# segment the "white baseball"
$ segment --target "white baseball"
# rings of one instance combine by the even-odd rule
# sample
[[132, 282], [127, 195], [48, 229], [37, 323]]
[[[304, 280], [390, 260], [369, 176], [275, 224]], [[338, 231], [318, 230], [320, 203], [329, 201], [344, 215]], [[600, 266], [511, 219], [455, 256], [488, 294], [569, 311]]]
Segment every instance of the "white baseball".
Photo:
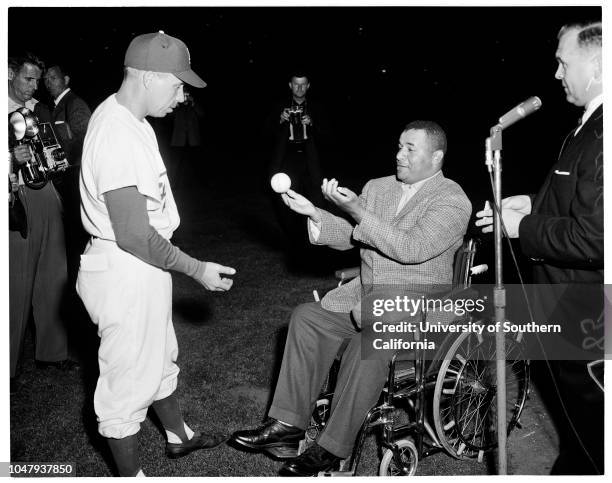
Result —
[[291, 180], [289, 176], [285, 173], [279, 172], [274, 175], [271, 179], [271, 186], [274, 191], [278, 193], [285, 193], [290, 189], [291, 185]]

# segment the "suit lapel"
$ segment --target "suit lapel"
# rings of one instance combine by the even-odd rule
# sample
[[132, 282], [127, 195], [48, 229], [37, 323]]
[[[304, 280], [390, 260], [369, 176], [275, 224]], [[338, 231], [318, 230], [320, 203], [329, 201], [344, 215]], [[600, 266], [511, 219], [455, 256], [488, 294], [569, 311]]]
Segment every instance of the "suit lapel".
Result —
[[394, 219], [396, 211], [403, 193], [400, 183], [393, 179], [391, 184], [387, 190], [383, 195], [382, 212], [380, 213], [386, 221], [391, 221]]
[[[435, 191], [445, 178], [444, 177], [443, 173], [440, 173], [430, 180], [423, 185], [415, 195], [411, 198], [397, 215], [393, 217], [393, 221], [396, 221], [402, 218], [409, 212], [419, 203], [424, 199], [428, 197], [431, 193]], [[398, 202], [395, 206], [396, 209], [400, 200]], [[401, 193], [401, 187], [400, 190]]]

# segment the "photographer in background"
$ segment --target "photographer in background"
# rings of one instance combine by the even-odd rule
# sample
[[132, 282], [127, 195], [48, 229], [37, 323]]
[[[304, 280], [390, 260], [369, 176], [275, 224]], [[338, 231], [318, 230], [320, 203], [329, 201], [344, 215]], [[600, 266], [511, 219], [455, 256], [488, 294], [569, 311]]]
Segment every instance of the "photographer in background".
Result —
[[[35, 353], [37, 368], [54, 367], [65, 371], [76, 365], [68, 359], [66, 330], [59, 312], [67, 281], [66, 256], [62, 218], [62, 204], [51, 182], [37, 190], [25, 186], [20, 172], [17, 180], [19, 197], [25, 209], [27, 231], [25, 239], [19, 231], [9, 231], [9, 295], [10, 317], [10, 359], [11, 393], [16, 391], [15, 375], [28, 321], [32, 314], [36, 328]], [[33, 97], [44, 69], [44, 64], [31, 53], [16, 57], [8, 57], [8, 114], [24, 106], [38, 114], [37, 102]], [[32, 158], [30, 147], [26, 144], [16, 146], [11, 150], [10, 163], [14, 172]]]
[[203, 171], [198, 164], [202, 163], [202, 145], [200, 119], [204, 116], [204, 112], [187, 87], [184, 86], [184, 102], [178, 104], [173, 113], [173, 127], [171, 143], [175, 155], [169, 164], [170, 178], [177, 192], [185, 186], [190, 177], [197, 172], [198, 184], [199, 188], [203, 188], [201, 183], [206, 181], [199, 176]]
[[45, 86], [52, 100], [52, 104], [46, 109], [40, 109], [40, 120], [46, 122], [50, 122], [65, 153], [70, 166], [69, 170], [61, 176], [52, 180], [62, 199], [64, 210], [64, 217], [70, 286], [72, 287], [76, 281], [80, 255], [83, 251], [89, 238], [82, 225], [80, 214], [79, 175], [83, 144], [91, 112], [86, 102], [74, 93], [69, 86], [70, 78], [65, 68], [57, 64], [51, 64], [46, 70], [43, 77]]
[[[303, 194], [320, 207], [323, 203], [320, 187], [322, 180], [320, 157], [321, 146], [329, 137], [329, 124], [328, 119], [321, 105], [315, 101], [306, 98], [307, 93], [310, 88], [310, 80], [304, 72], [294, 71], [288, 84], [291, 94], [290, 98], [276, 103], [266, 123], [268, 133], [272, 139], [273, 147], [272, 159], [269, 168], [269, 177], [278, 172], [285, 172], [291, 179], [292, 189]], [[274, 200], [277, 217], [288, 240], [290, 261], [303, 260], [308, 263], [303, 256], [308, 247], [306, 243], [306, 226], [302, 217], [286, 208], [278, 196]]]

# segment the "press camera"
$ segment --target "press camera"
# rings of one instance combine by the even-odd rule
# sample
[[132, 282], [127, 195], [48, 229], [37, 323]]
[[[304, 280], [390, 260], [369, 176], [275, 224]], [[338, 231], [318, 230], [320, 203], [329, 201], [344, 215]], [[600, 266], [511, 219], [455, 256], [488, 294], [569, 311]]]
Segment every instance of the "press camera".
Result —
[[32, 155], [30, 160], [19, 167], [24, 183], [32, 189], [41, 189], [52, 178], [66, 171], [70, 166], [66, 158], [64, 151], [60, 145], [50, 123], [41, 123], [33, 113], [28, 108], [21, 108], [9, 114], [9, 148], [19, 145], [28, 145]]

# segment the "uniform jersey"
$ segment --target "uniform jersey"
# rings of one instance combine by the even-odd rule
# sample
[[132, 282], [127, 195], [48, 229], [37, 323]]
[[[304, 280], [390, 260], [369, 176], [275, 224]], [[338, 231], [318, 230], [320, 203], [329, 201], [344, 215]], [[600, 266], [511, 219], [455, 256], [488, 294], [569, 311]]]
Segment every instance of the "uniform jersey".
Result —
[[147, 209], [151, 226], [159, 232], [161, 236], [170, 239], [175, 229], [179, 226], [180, 220], [168, 179], [165, 166], [161, 157], [154, 131], [149, 123], [145, 120], [140, 121], [126, 108], [117, 102], [115, 93], [106, 99], [93, 113], [84, 142], [80, 184], [81, 200], [81, 218], [86, 231], [98, 238], [115, 241], [115, 237], [104, 198], [106, 192], [129, 186], [136, 186], [139, 192], [147, 198]]

